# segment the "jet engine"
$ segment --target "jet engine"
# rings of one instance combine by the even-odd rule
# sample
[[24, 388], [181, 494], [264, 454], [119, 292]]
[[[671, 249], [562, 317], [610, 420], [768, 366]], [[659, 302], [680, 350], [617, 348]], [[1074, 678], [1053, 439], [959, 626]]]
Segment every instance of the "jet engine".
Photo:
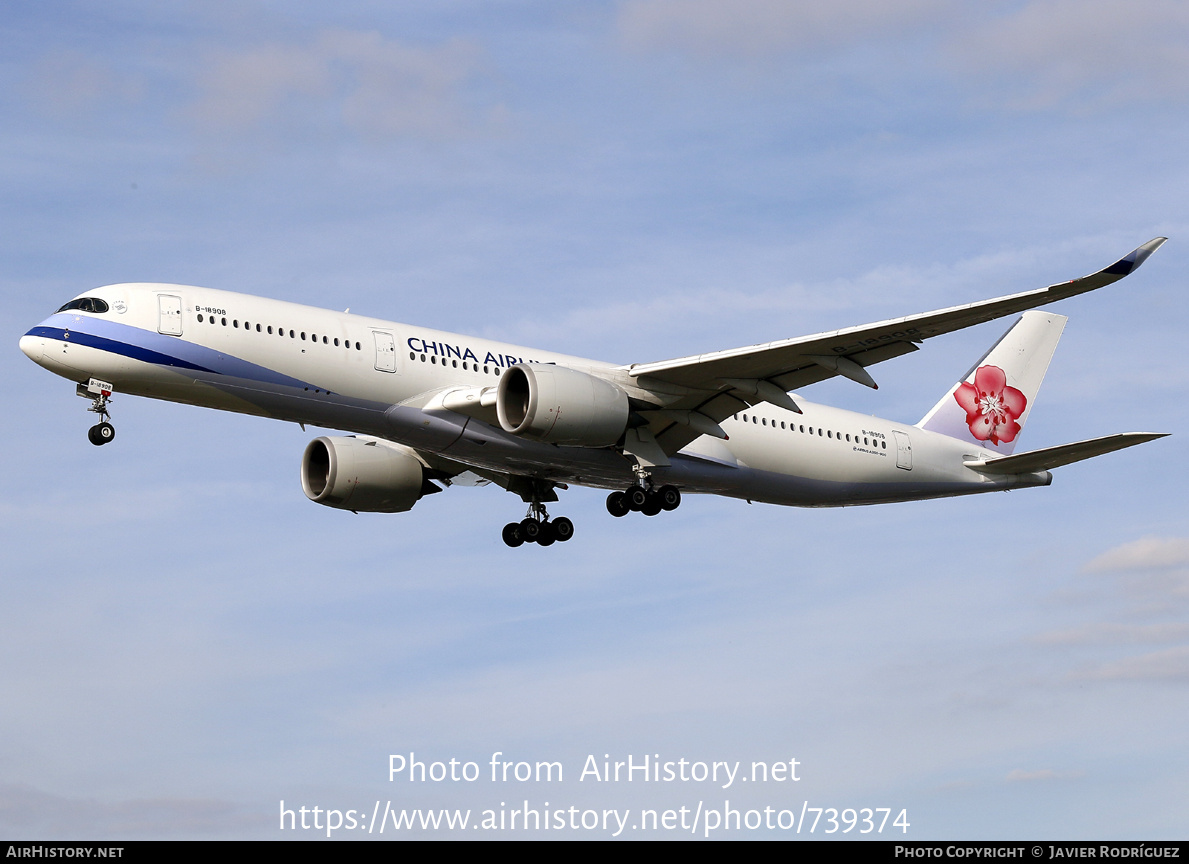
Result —
[[359, 512], [382, 512], [391, 513], [408, 511], [426, 492], [442, 490], [427, 479], [422, 463], [407, 451], [379, 440], [353, 437], [320, 437], [311, 441], [304, 451], [301, 467], [301, 479], [304, 492], [311, 501], [331, 507]]
[[629, 406], [627, 394], [614, 384], [579, 371], [548, 364], [520, 363], [503, 372], [498, 386], [496, 407], [500, 425], [507, 432], [548, 443], [593, 447], [607, 447], [615, 444], [623, 434], [628, 424]]

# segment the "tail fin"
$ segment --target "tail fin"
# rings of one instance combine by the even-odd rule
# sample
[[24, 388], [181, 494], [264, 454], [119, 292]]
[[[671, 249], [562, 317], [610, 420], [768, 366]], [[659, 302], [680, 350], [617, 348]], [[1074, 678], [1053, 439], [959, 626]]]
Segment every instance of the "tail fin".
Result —
[[1028, 310], [1017, 322], [925, 416], [916, 426], [920, 428], [993, 449], [1006, 455], [1013, 452], [1017, 438], [1025, 423], [1067, 320], [1064, 315]]

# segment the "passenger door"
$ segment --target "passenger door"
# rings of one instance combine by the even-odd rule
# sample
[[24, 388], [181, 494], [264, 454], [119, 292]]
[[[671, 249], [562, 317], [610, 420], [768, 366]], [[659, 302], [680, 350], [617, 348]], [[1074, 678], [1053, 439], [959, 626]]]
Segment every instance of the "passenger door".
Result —
[[180, 297], [176, 295], [160, 294], [158, 298], [159, 304], [159, 319], [158, 332], [167, 335], [182, 336], [182, 302]]
[[907, 433], [893, 430], [893, 434], [895, 439], [896, 449], [896, 461], [897, 467], [906, 470], [912, 470], [912, 453], [910, 439]]
[[375, 346], [375, 369], [386, 372], [393, 373], [397, 372], [396, 365], [395, 339], [392, 333], [383, 331], [373, 331]]

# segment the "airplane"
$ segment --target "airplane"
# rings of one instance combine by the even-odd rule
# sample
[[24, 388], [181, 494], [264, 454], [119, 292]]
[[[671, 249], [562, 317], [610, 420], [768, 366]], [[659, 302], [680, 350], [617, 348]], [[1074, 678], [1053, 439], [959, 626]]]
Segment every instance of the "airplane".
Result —
[[[72, 381], [100, 420], [87, 433], [95, 446], [115, 439], [109, 408], [114, 392], [161, 399], [353, 433], [314, 438], [303, 451], [300, 473], [304, 493], [317, 504], [357, 512], [403, 512], [444, 486], [496, 483], [528, 504], [526, 518], [506, 524], [501, 537], [509, 547], [569, 541], [575, 530], [570, 518], [550, 518], [546, 506], [571, 484], [608, 489], [607, 510], [618, 518], [634, 511], [650, 516], [678, 508], [684, 494], [710, 494], [781, 505], [820, 507], [899, 502], [1050, 485], [1052, 469], [1165, 436], [1159, 433], [1123, 433], [1015, 454], [1014, 450], [1067, 319], [1035, 308], [1100, 288], [1128, 276], [1167, 240], [1159, 236], [1091, 275], [1045, 288], [856, 327], [658, 362], [618, 365], [255, 296], [184, 285], [137, 283], [109, 285], [80, 294], [21, 337], [19, 349], [40, 366]], [[918, 423], [911, 425], [811, 403], [795, 392], [836, 375], [876, 389], [869, 367], [916, 350], [925, 339], [1018, 313], [1021, 317]]]

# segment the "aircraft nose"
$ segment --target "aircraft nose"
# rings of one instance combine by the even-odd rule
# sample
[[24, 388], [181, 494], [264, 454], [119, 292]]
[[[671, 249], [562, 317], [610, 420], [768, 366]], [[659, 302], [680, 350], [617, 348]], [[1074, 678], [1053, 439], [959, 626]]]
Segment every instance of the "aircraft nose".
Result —
[[29, 335], [28, 334], [21, 337], [19, 341], [20, 350], [33, 361], [40, 364], [43, 356], [44, 346], [44, 337]]

